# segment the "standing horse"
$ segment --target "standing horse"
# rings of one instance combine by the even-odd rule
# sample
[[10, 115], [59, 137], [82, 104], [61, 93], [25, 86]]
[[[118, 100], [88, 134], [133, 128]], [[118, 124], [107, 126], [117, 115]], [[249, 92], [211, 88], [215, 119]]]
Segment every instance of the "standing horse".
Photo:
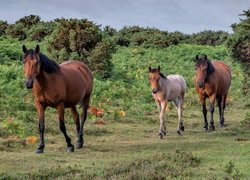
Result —
[[184, 78], [182, 76], [178, 75], [171, 75], [167, 76], [167, 77], [160, 72], [160, 66], [157, 67], [159, 68], [153, 68], [149, 67], [149, 78], [150, 84], [152, 91], [152, 95], [157, 105], [160, 112], [160, 124], [159, 135], [161, 139], [162, 139], [164, 135], [166, 135], [165, 117], [165, 113], [168, 101], [173, 101], [178, 113], [178, 121], [177, 132], [180, 136], [180, 131], [184, 131], [184, 127], [182, 118], [183, 114], [183, 105], [186, 88], [186, 82]]
[[207, 58], [206, 54], [205, 56], [200, 58], [196, 54], [195, 62], [195, 66], [196, 72], [195, 79], [194, 84], [195, 82], [195, 88], [198, 94], [199, 94], [199, 98], [202, 104], [204, 119], [204, 128], [206, 132], [208, 129], [207, 115], [206, 102], [205, 103], [206, 98], [209, 98], [210, 104], [210, 110], [211, 116], [209, 130], [213, 131], [215, 129], [213, 116], [214, 112], [214, 104], [216, 100], [219, 108], [220, 122], [220, 126], [223, 127], [224, 125], [224, 110], [225, 110], [227, 94], [231, 83], [231, 72], [229, 66], [224, 63], [225, 62], [219, 61], [211, 61]]
[[[64, 134], [67, 144], [67, 152], [74, 152], [74, 147], [71, 142], [71, 138], [67, 135], [64, 120], [64, 116], [65, 108], [70, 108], [73, 115], [76, 126], [77, 138], [76, 148], [82, 148], [84, 143], [83, 136], [83, 128], [87, 115], [87, 109], [88, 109], [93, 86], [93, 78], [92, 73], [86, 65], [78, 61], [68, 61], [59, 65], [41, 53], [38, 44], [35, 49], [36, 50], [30, 49], [28, 51], [24, 44], [22, 48], [24, 53], [23, 59], [24, 67], [25, 81], [27, 89], [32, 89], [35, 100], [35, 106], [38, 112], [39, 120], [40, 143], [36, 153], [43, 153], [45, 145], [44, 142], [44, 134], [45, 124], [44, 122], [45, 110], [48, 107], [56, 108], [59, 119], [61, 132]], [[79, 115], [77, 111], [76, 106], [79, 102], [83, 111], [79, 122]]]

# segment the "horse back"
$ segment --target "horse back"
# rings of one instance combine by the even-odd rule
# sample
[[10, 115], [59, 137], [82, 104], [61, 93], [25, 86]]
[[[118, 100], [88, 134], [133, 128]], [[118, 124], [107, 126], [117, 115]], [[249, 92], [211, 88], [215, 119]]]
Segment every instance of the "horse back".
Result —
[[93, 87], [93, 76], [91, 70], [83, 63], [79, 61], [68, 61], [66, 62], [61, 64], [60, 67], [62, 78], [63, 79], [66, 92], [68, 99], [68, 101], [73, 101], [73, 99], [80, 99], [84, 98], [85, 95], [90, 95], [92, 91]]
[[177, 74], [173, 75], [169, 75], [168, 74], [167, 79], [171, 81], [168, 83], [173, 84], [173, 88], [174, 86], [174, 84], [179, 84], [177, 85], [181, 87], [181, 92], [184, 93], [185, 93], [186, 89], [186, 83], [185, 79], [181, 76]]
[[228, 92], [229, 88], [231, 84], [231, 71], [228, 65], [221, 61], [212, 61], [212, 63], [215, 69], [215, 71], [211, 76], [209, 79], [216, 85], [214, 85], [216, 88], [218, 96], [219, 95], [223, 95]]

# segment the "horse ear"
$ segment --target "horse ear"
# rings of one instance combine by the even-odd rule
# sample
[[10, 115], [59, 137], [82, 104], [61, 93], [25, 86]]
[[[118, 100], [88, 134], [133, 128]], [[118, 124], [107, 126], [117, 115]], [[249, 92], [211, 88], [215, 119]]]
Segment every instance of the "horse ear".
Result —
[[160, 66], [158, 66], [158, 72], [160, 72]]
[[197, 54], [194, 60], [194, 62], [197, 62], [199, 58], [199, 56]]
[[27, 49], [25, 45], [24, 46], [23, 44], [22, 49], [25, 54], [27, 51]]
[[207, 55], [204, 55], [204, 58], [206, 62], [207, 60]]
[[40, 48], [38, 44], [35, 49], [35, 51], [38, 55], [40, 51]]
[[148, 69], [150, 73], [152, 70], [151, 66], [150, 65]]

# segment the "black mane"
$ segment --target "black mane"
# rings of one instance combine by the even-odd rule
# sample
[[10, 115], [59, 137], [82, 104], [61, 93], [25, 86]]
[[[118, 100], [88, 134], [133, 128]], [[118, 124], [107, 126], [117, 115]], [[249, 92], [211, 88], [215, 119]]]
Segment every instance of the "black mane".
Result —
[[161, 72], [159, 73], [160, 77], [161, 77], [165, 79], [167, 77], [162, 73]]
[[[151, 72], [156, 73], [154, 72], [158, 72], [158, 69], [157, 68], [153, 68], [152, 67]], [[167, 77], [161, 72], [159, 73], [160, 77], [165, 78]]]
[[212, 74], [215, 70], [213, 65], [209, 59], [208, 58], [206, 62], [207, 62], [208, 69], [207, 67], [207, 72], [208, 74]]
[[39, 56], [41, 65], [40, 69], [41, 67], [41, 70], [47, 73], [53, 73], [57, 72], [60, 68], [58, 64], [54, 61], [50, 59], [45, 55], [41, 53], [39, 53]]

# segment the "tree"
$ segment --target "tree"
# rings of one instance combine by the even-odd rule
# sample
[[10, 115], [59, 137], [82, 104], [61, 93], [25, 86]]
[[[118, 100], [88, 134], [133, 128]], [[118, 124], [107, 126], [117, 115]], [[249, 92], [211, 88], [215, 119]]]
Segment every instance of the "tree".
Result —
[[110, 43], [104, 41], [103, 37], [105, 34], [108, 36], [107, 31], [110, 35], [115, 31], [109, 28], [104, 28], [105, 32], [101, 31], [99, 26], [90, 21], [86, 19], [66, 19], [56, 19], [55, 21], [57, 25], [50, 38], [48, 44], [49, 44], [47, 50], [51, 54], [53, 58], [63, 61], [70, 59], [77, 59], [82, 61], [89, 65], [90, 69], [101, 76], [103, 78], [108, 78], [111, 74], [112, 66], [111, 59], [111, 55], [114, 49]]
[[247, 62], [250, 63], [250, 9], [247, 10], [243, 10], [243, 13], [239, 15], [241, 16], [245, 16], [245, 19], [241, 19], [240, 23], [236, 24], [232, 24], [232, 28], [234, 33], [231, 35], [227, 43], [227, 45], [231, 51], [234, 58], [243, 62]]
[[8, 26], [8, 25], [7, 21], [4, 21], [0, 20], [0, 36], [4, 35], [7, 33], [5, 32]]

